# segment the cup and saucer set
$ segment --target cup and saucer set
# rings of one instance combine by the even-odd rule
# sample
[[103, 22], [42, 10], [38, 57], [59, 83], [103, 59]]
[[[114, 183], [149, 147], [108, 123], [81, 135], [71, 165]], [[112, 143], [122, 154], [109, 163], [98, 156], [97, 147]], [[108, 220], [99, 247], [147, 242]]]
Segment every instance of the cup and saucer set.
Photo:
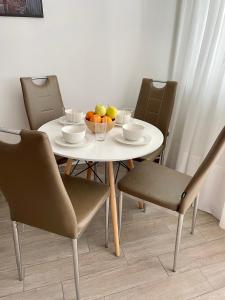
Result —
[[123, 131], [117, 134], [114, 137], [117, 142], [127, 145], [140, 146], [142, 146], [147, 144], [151, 141], [151, 137], [145, 133], [145, 128], [142, 124], [138, 124], [136, 120], [132, 118], [132, 111], [128, 109], [122, 109], [124, 110], [119, 110], [115, 121], [115, 125], [121, 127]]
[[66, 109], [65, 111], [65, 115], [61, 117], [57, 120], [61, 125], [64, 125], [61, 130], [61, 134], [56, 137], [55, 139], [55, 143], [60, 146], [69, 148], [73, 148], [84, 147], [88, 145], [93, 141], [92, 137], [86, 134], [86, 127], [84, 123], [84, 113], [81, 111], [76, 110], [72, 109]]

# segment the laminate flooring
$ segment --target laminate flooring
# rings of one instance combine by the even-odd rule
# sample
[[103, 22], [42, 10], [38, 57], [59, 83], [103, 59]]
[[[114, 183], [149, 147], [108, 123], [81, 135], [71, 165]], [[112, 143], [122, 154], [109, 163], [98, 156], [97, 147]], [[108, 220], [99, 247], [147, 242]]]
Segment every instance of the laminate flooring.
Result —
[[[198, 214], [195, 235], [190, 234], [192, 213], [191, 209], [185, 216], [183, 232], [177, 273], [171, 271], [176, 230], [177, 218], [176, 214], [156, 206], [149, 204], [145, 213], [137, 208], [137, 203], [126, 196], [124, 201], [123, 224], [121, 239], [121, 257], [115, 257], [112, 236], [112, 230], [110, 226], [110, 241], [108, 250], [104, 246], [104, 210], [102, 209], [94, 219], [86, 232], [79, 241], [80, 287], [82, 300], [185, 300], [189, 299], [204, 300], [225, 300], [225, 231], [219, 228], [218, 221], [211, 215], [200, 210]], [[8, 206], [3, 196], [0, 196], [0, 300], [70, 300], [75, 299], [71, 245], [70, 240], [26, 225], [19, 224], [23, 265], [25, 276], [22, 282], [18, 281], [11, 226]], [[124, 174], [126, 170], [121, 170], [120, 177]], [[104, 170], [100, 165], [99, 171]]]

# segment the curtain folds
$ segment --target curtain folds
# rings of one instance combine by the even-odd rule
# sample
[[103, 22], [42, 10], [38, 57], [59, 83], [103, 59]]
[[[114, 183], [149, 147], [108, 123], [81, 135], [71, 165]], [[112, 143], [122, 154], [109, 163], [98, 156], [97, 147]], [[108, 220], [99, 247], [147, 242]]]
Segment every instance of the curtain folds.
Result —
[[[179, 27], [176, 42], [172, 74], [170, 74], [171, 79], [178, 81], [178, 87], [176, 101], [170, 130], [171, 135], [168, 141], [167, 156], [166, 163], [171, 167], [175, 168], [180, 171], [193, 175], [205, 156], [220, 130], [225, 124], [225, 0], [180, 0], [179, 22]], [[199, 208], [211, 213], [221, 220], [220, 225], [225, 228], [225, 151], [210, 174], [201, 192]]]

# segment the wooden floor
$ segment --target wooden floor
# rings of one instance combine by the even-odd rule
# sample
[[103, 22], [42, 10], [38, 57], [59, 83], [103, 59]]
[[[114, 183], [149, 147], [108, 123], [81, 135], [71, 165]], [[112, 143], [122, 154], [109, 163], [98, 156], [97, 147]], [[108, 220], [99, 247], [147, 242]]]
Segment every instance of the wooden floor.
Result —
[[[185, 217], [178, 271], [175, 275], [171, 272], [177, 217], [173, 213], [149, 204], [146, 214], [137, 209], [136, 203], [126, 197], [123, 222], [122, 243], [121, 241], [122, 253], [120, 258], [113, 256], [112, 231], [110, 235], [111, 239], [109, 250], [104, 248], [104, 211], [100, 211], [85, 234], [79, 242], [80, 276], [80, 285], [82, 300], [165, 300], [182, 300], [186, 299], [207, 300], [225, 300], [225, 232], [219, 228], [217, 220], [209, 214], [199, 211], [195, 236], [190, 235], [191, 211]], [[20, 226], [23, 262], [25, 273], [24, 282], [18, 282], [8, 207], [4, 199], [0, 195], [0, 300], [71, 300], [75, 298], [70, 240], [27, 226]]]

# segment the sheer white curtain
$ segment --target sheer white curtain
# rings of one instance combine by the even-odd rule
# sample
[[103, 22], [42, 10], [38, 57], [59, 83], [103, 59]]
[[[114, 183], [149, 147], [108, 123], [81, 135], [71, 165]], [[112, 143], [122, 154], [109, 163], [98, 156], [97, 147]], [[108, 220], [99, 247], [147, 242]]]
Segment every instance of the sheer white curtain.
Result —
[[[175, 168], [183, 172], [193, 175], [199, 165], [202, 161], [220, 130], [225, 124], [225, 0], [180, 0], [178, 27], [175, 50], [172, 73], [171, 78], [178, 81], [178, 88], [175, 107], [170, 131], [171, 135], [168, 142], [167, 157], [167, 165]], [[217, 162], [212, 171], [209, 175], [200, 194], [200, 201], [199, 208], [209, 212], [216, 216], [220, 221], [220, 225], [225, 228], [225, 150], [223, 155]]]

